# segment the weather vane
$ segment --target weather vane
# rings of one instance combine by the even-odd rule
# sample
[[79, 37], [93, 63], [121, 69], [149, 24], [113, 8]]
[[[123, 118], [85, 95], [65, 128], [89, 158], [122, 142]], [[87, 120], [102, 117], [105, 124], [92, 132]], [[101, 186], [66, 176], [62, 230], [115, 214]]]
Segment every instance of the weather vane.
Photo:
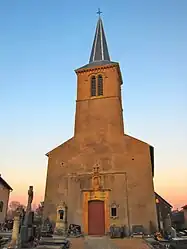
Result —
[[101, 13], [100, 9], [99, 7], [97, 13], [99, 16], [100, 18], [100, 16], [102, 12]]

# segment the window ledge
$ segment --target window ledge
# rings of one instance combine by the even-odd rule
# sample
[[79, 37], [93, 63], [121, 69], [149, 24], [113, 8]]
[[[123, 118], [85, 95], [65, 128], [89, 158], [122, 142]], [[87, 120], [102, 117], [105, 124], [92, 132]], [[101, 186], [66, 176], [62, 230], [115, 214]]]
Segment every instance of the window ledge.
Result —
[[114, 219], [118, 219], [120, 217], [116, 216], [112, 216], [109, 218]]
[[99, 96], [92, 96], [89, 98], [94, 99], [103, 98], [105, 96], [101, 95]]

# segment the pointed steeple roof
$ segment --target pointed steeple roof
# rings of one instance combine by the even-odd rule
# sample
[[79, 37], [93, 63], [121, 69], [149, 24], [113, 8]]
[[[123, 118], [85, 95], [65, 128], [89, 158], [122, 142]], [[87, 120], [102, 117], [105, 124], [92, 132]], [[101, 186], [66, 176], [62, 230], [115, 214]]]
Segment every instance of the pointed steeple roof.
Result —
[[91, 52], [89, 63], [92, 63], [100, 61], [110, 61], [110, 57], [109, 55], [108, 48], [107, 44], [104, 30], [103, 25], [103, 23], [101, 18], [100, 15], [97, 24], [95, 35]]
[[89, 62], [89, 63], [75, 70], [76, 72], [79, 70], [91, 68], [97, 66], [109, 65], [113, 64], [118, 65], [118, 63], [110, 60], [107, 43], [102, 20], [100, 16], [100, 15], [102, 12], [100, 10], [96, 13], [99, 14], [99, 20], [98, 18], [96, 29], [93, 43], [90, 57]]

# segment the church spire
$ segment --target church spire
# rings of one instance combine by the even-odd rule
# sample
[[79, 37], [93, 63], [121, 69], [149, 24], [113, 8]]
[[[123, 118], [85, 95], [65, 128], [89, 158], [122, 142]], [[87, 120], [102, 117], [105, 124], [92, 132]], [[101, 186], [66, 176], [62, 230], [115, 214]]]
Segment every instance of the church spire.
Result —
[[107, 45], [105, 34], [103, 26], [103, 23], [101, 18], [100, 15], [102, 13], [99, 8], [97, 13], [99, 16], [99, 18], [97, 24], [94, 40], [91, 52], [89, 63], [92, 63], [100, 61], [110, 61], [110, 58]]

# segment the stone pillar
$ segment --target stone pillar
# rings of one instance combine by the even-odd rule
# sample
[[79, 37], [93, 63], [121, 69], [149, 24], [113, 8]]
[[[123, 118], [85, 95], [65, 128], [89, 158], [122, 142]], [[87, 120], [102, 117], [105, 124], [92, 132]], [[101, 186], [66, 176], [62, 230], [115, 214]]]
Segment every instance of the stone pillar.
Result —
[[57, 209], [56, 223], [55, 228], [55, 232], [56, 234], [65, 235], [67, 231], [67, 207], [65, 203], [62, 203], [64, 204], [58, 206]]
[[19, 234], [20, 220], [20, 216], [18, 215], [14, 217], [14, 220], [12, 234], [12, 238], [10, 244], [8, 248], [16, 248], [17, 245], [19, 241]]
[[33, 234], [33, 226], [34, 212], [31, 211], [31, 206], [33, 198], [33, 186], [30, 186], [28, 192], [28, 202], [23, 224], [21, 227], [20, 234], [20, 242], [21, 248], [28, 248], [29, 245], [33, 243], [34, 239]]

